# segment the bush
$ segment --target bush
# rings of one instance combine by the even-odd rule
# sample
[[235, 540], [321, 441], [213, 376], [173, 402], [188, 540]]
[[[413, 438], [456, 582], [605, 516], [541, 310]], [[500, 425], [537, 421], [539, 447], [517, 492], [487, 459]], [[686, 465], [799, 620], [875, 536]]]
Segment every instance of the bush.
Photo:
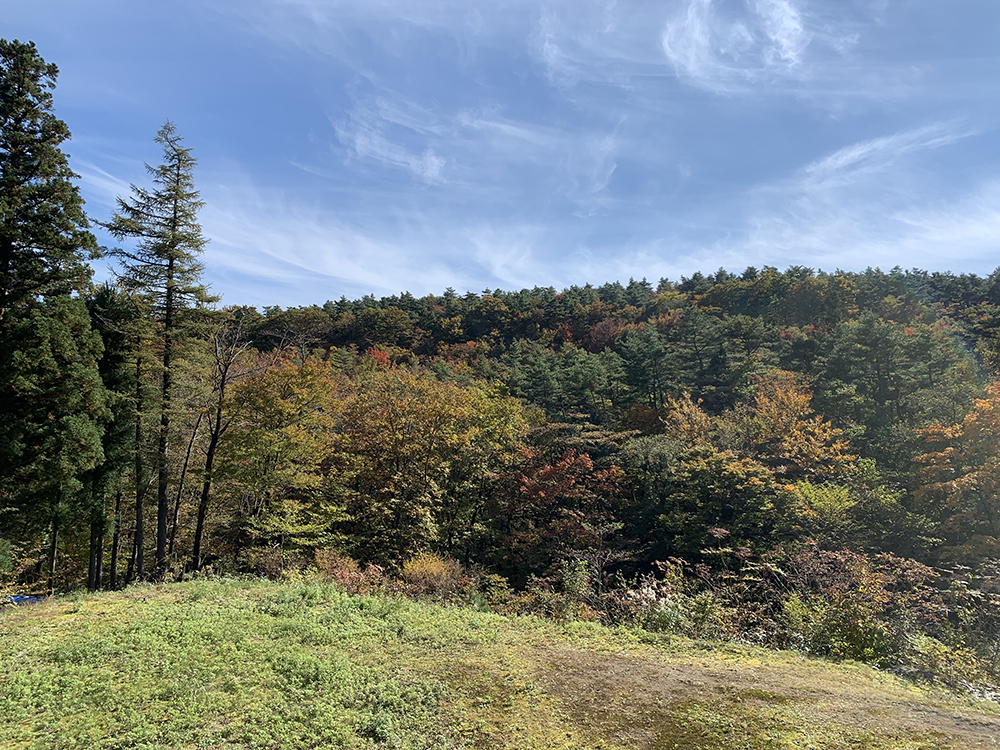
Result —
[[358, 562], [346, 555], [335, 550], [323, 549], [314, 551], [314, 563], [320, 575], [324, 580], [335, 584], [345, 591], [352, 594], [367, 594], [384, 589], [386, 584], [383, 568], [370, 564], [362, 569]]
[[402, 565], [402, 574], [406, 594], [420, 598], [429, 598], [442, 601], [452, 601], [465, 598], [474, 587], [474, 583], [459, 562], [431, 553], [424, 553], [413, 558]]
[[308, 567], [308, 557], [300, 552], [289, 552], [277, 547], [254, 547], [246, 550], [240, 556], [241, 567], [251, 572], [273, 580], [284, 580], [291, 574], [301, 571]]
[[513, 598], [513, 593], [509, 581], [501, 575], [492, 573], [479, 576], [478, 581], [478, 590], [487, 606], [497, 608], [507, 604]]
[[575, 558], [566, 558], [560, 563], [557, 573], [551, 577], [531, 576], [525, 591], [509, 598], [499, 611], [509, 614], [533, 614], [557, 620], [561, 622], [576, 620], [590, 621], [607, 620], [607, 603], [604, 596], [597, 592], [592, 569], [587, 561]]
[[[718, 566], [692, 565], [676, 558], [659, 565], [659, 576], [644, 575], [591, 601], [605, 621], [632, 624], [657, 632], [668, 632], [693, 637], [731, 640], [776, 648], [790, 648], [818, 655], [861, 661], [904, 674], [939, 680], [953, 686], [986, 685], [1000, 678], [1000, 565], [987, 565], [976, 571], [959, 567], [952, 571], [934, 570], [918, 562], [888, 554], [866, 555], [844, 550], [824, 550], [815, 545], [802, 545], [754, 555], [749, 550], [720, 548]], [[535, 607], [543, 604], [552, 609], [552, 600], [534, 593]]]

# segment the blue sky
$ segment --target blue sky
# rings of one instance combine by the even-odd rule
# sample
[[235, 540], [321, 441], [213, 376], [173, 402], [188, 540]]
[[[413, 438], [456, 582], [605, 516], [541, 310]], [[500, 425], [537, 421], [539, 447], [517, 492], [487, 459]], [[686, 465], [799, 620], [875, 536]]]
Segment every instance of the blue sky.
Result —
[[91, 217], [104, 220], [131, 183], [148, 184], [142, 164], [160, 160], [153, 134], [169, 117], [201, 162], [195, 177], [204, 199], [205, 279], [226, 303], [298, 305], [365, 294], [426, 293], [622, 281], [764, 265], [860, 270], [870, 265], [988, 273], [1000, 265], [1000, 7], [996, 0], [619, 0], [175, 0], [169, 3], [104, 0], [0, 0], [0, 36], [35, 41], [43, 57], [61, 67], [54, 106], [75, 135], [67, 147]]

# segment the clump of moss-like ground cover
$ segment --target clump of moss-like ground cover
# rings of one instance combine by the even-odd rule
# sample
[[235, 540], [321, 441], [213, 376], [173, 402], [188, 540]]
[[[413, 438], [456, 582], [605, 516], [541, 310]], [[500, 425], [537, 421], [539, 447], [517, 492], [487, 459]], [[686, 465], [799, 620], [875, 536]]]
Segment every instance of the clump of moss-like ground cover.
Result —
[[55, 598], [39, 605], [0, 610], [0, 748], [423, 748], [647, 748], [651, 750], [719, 748], [896, 748], [989, 747], [1000, 734], [1000, 711], [995, 704], [922, 688], [861, 665], [831, 663], [791, 653], [698, 642], [585, 623], [560, 624], [532, 617], [505, 617], [468, 608], [446, 607], [389, 597], [348, 595], [333, 585], [224, 580], [131, 588], [122, 592]]

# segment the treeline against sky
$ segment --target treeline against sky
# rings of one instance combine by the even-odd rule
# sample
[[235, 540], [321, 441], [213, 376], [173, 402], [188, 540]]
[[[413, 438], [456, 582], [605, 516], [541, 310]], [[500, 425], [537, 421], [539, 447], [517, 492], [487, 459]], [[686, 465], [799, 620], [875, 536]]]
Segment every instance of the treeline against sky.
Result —
[[[51, 112], [56, 72], [29, 43], [0, 41], [0, 389], [0, 575], [5, 586], [24, 588], [114, 587], [202, 570], [279, 575], [331, 552], [392, 570], [423, 553], [435, 553], [523, 587], [583, 560], [604, 578], [643, 575], [668, 559], [718, 568], [725, 554], [760, 555], [783, 544], [969, 565], [1000, 555], [1000, 388], [992, 385], [1000, 366], [1000, 272], [987, 276], [900, 270], [823, 273], [807, 268], [764, 269], [597, 286], [345, 300], [287, 309], [220, 306], [203, 284], [194, 157], [169, 121], [157, 135], [163, 161], [100, 223], [122, 247], [97, 248], [61, 145], [70, 132]], [[111, 284], [93, 285], [85, 260], [101, 252], [116, 259], [120, 273]]]
[[[671, 282], [535, 290], [329, 302], [321, 307], [269, 308], [249, 329], [256, 348], [318, 358], [350, 379], [360, 370], [403, 373], [452, 387], [489, 389], [518, 399], [529, 427], [520, 439], [523, 458], [498, 475], [498, 483], [464, 511], [469, 525], [459, 533], [452, 527], [429, 546], [447, 555], [495, 566], [502, 560], [520, 560], [522, 574], [543, 572], [562, 551], [611, 547], [639, 567], [673, 555], [698, 560], [711, 539], [710, 529], [725, 528], [737, 543], [759, 548], [794, 539], [870, 551], [888, 551], [929, 561], [978, 559], [997, 554], [996, 514], [985, 487], [996, 394], [985, 388], [995, 372], [995, 331], [1000, 319], [1000, 273], [987, 278], [915, 271], [821, 274], [805, 268], [748, 270], [738, 276], [724, 272]], [[553, 484], [547, 489], [536, 483], [538, 471]], [[441, 519], [457, 517], [442, 504]]]

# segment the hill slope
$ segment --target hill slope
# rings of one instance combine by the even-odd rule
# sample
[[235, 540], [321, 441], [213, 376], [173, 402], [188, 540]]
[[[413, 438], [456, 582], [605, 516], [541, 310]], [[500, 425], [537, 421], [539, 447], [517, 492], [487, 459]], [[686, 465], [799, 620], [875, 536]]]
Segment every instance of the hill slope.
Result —
[[56, 599], [35, 606], [0, 610], [0, 748], [607, 748], [939, 748], [996, 747], [1000, 742], [1000, 709], [995, 703], [975, 701], [921, 688], [866, 667], [727, 645], [713, 645], [576, 623], [569, 625], [375, 597], [348, 596], [329, 586], [222, 581], [132, 588], [124, 592]]

